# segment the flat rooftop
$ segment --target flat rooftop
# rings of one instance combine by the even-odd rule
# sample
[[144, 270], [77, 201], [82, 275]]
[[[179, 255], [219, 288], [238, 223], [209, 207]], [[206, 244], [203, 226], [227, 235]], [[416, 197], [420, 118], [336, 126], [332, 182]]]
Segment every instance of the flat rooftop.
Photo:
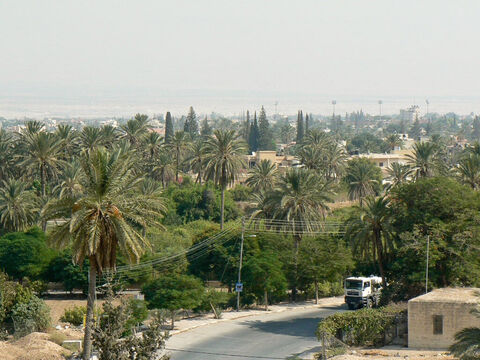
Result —
[[426, 294], [417, 297], [413, 299], [409, 300], [409, 302], [427, 302], [450, 303], [480, 303], [480, 288], [442, 288], [440, 289], [436, 289]]

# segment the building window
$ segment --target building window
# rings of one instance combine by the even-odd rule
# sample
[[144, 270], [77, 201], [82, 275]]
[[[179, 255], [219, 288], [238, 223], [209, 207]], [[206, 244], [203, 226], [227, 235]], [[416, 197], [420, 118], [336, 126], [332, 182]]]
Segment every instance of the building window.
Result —
[[380, 167], [383, 167], [384, 165], [383, 161], [382, 163], [381, 161], [379, 164]]
[[434, 315], [433, 318], [433, 334], [436, 335], [442, 335], [443, 333], [443, 315]]

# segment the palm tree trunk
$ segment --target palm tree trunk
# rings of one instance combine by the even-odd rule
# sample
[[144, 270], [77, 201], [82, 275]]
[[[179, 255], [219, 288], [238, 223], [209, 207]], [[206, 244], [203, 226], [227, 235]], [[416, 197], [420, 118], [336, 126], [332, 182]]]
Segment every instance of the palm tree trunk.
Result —
[[95, 302], [96, 282], [96, 274], [97, 274], [94, 257], [90, 257], [89, 286], [87, 302], [87, 307], [84, 338], [83, 355], [83, 360], [89, 360], [91, 355], [92, 345], [92, 340], [91, 336], [92, 332], [93, 319]]
[[268, 292], [266, 288], [265, 287], [264, 294], [264, 299], [265, 307], [265, 311], [268, 311]]
[[220, 230], [223, 230], [224, 222], [224, 212], [225, 194], [225, 187], [223, 184], [221, 187], [221, 215]]
[[[44, 165], [41, 165], [41, 184], [42, 200], [45, 200], [46, 194], [46, 170]], [[46, 232], [46, 220], [42, 219], [42, 231], [45, 232]]]
[[318, 281], [315, 277], [314, 285], [315, 283], [315, 304], [318, 304], [319, 296]]
[[386, 281], [384, 269], [384, 260], [383, 247], [380, 230], [376, 229], [375, 232], [375, 240], [377, 252], [377, 256], [379, 268], [380, 275], [382, 279], [382, 284], [385, 289], [386, 285]]

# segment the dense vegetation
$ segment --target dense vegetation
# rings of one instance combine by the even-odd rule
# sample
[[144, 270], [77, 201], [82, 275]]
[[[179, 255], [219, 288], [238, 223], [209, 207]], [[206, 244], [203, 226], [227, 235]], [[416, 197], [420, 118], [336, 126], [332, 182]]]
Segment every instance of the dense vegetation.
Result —
[[[89, 294], [88, 320], [93, 316], [93, 294], [96, 281], [104, 282], [109, 271], [119, 266], [115, 281], [122, 286], [142, 287], [150, 308], [169, 309], [173, 317], [178, 309], [219, 311], [234, 304], [232, 292], [237, 277], [240, 247], [240, 217], [246, 217], [247, 229], [245, 236], [242, 305], [262, 304], [267, 308], [272, 302], [341, 294], [344, 275], [379, 273], [388, 284], [383, 301], [400, 301], [416, 296], [424, 290], [426, 241], [430, 239], [430, 288], [454, 285], [478, 286], [480, 272], [478, 211], [480, 179], [480, 144], [460, 150], [438, 136], [430, 142], [417, 142], [407, 165], [394, 164], [388, 171], [387, 182], [383, 181], [381, 170], [364, 157], [348, 158], [348, 152], [389, 151], [402, 143], [394, 133], [383, 138], [358, 131], [335, 119], [328, 134], [313, 117], [298, 113], [296, 144], [289, 150], [297, 156], [302, 166], [282, 169], [266, 159], [249, 170], [244, 156], [251, 150], [276, 149], [275, 140], [292, 140], [294, 133], [286, 124], [270, 123], [264, 109], [242, 123], [203, 120], [201, 126], [191, 108], [182, 128], [167, 113], [165, 139], [150, 130], [148, 116], [138, 114], [118, 128], [88, 126], [78, 131], [67, 125], [60, 125], [53, 131], [47, 131], [40, 122], [31, 121], [18, 133], [0, 132], [0, 267], [10, 278], [36, 287], [26, 291], [42, 293], [40, 282], [60, 282], [67, 291], [80, 290]], [[346, 195], [358, 205], [332, 211], [329, 206]], [[319, 231], [325, 220], [338, 224], [334, 231]], [[10, 308], [1, 319], [7, 325], [12, 322], [14, 314]], [[212, 281], [228, 293], [205, 289]], [[136, 262], [143, 265], [130, 268], [124, 265]], [[242, 177], [245, 185], [234, 185]]]

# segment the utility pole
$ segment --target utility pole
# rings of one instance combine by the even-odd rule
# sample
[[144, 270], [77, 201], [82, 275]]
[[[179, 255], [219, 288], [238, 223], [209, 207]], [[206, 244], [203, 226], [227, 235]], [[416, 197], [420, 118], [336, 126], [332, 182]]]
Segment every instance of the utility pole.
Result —
[[242, 222], [241, 239], [240, 254], [239, 265], [238, 276], [238, 280], [236, 288], [237, 294], [237, 312], [239, 311], [240, 305], [240, 294], [242, 289], [238, 289], [237, 286], [242, 283], [241, 282], [241, 274], [243, 255], [244, 238], [245, 228], [245, 219], [246, 218], [242, 217]]
[[428, 293], [428, 286], [429, 268], [429, 249], [430, 239], [430, 235], [427, 235], [427, 246], [426, 263], [426, 272], [425, 289], [425, 293]]

